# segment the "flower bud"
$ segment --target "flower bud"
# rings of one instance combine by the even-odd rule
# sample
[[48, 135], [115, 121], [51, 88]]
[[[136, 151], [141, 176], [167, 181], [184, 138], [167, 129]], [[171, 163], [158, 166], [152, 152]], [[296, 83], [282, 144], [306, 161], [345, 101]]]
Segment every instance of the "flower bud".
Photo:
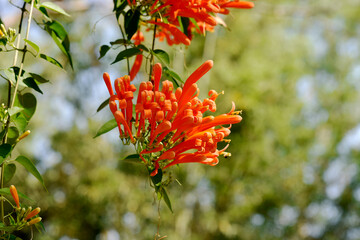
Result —
[[21, 209], [20, 211], [20, 207], [19, 209], [17, 209], [19, 213], [18, 215], [21, 219], [24, 214], [25, 214], [26, 210], [25, 208], [21, 208]]
[[3, 38], [1, 37], [6, 36], [6, 30], [4, 25], [2, 23], [0, 26], [0, 37]]
[[33, 210], [28, 214], [27, 215], [25, 218], [25, 220], [27, 220], [35, 216], [40, 212], [40, 208], [38, 207]]
[[30, 134], [30, 130], [25, 131], [22, 135], [21, 134], [17, 140], [17, 142], [18, 142], [26, 137]]
[[10, 192], [15, 202], [18, 209], [20, 208], [19, 199], [17, 191], [14, 185], [11, 185], [10, 188]]
[[38, 218], [35, 218], [28, 222], [27, 223], [28, 226], [35, 224], [41, 221], [43, 219], [40, 217], [36, 217]]

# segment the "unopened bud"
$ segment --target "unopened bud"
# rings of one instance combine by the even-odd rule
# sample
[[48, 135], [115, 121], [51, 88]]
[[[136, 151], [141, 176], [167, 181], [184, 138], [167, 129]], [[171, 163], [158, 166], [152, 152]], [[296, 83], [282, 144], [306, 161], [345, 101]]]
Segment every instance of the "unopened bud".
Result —
[[40, 217], [36, 217], [38, 218], [35, 218], [28, 222], [27, 223], [28, 226], [35, 224], [41, 221], [43, 219]]
[[38, 207], [36, 208], [29, 213], [25, 218], [25, 220], [27, 220], [35, 216], [40, 212], [40, 208]]
[[6, 30], [4, 25], [2, 23], [0, 26], [0, 37], [2, 37], [6, 35]]
[[[31, 206], [29, 207], [28, 208], [21, 217], [27, 216], [32, 210], [32, 207]], [[26, 219], [23, 219], [23, 221], [26, 221]]]
[[17, 191], [15, 186], [13, 185], [11, 185], [9, 189], [10, 189], [10, 192], [15, 202], [18, 209], [20, 208], [19, 199]]
[[21, 134], [17, 140], [17, 142], [23, 139], [29, 135], [30, 134], [30, 130], [25, 131], [22, 135]]
[[26, 210], [25, 208], [21, 208], [21, 211], [20, 209], [16, 209], [20, 212], [19, 213], [20, 218], [23, 218], [21, 217], [25, 214]]

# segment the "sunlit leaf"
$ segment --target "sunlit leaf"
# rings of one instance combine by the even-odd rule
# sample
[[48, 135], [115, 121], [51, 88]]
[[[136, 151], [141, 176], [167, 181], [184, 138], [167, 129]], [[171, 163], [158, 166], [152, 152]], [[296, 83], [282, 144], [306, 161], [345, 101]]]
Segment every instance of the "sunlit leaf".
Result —
[[63, 66], [55, 59], [51, 57], [44, 54], [40, 54], [40, 57], [45, 60], [61, 68], [63, 68]]
[[100, 128], [97, 132], [95, 136], [92, 138], [95, 138], [107, 132], [108, 132], [116, 127], [117, 127], [117, 123], [115, 119], [112, 119], [110, 120], [100, 127]]
[[8, 114], [9, 112], [10, 116], [12, 116], [24, 110], [24, 108], [19, 107], [15, 106], [13, 107], [8, 109]]
[[11, 117], [11, 122], [15, 124], [15, 125], [21, 134], [22, 133], [23, 133], [28, 123], [28, 121], [25, 117], [24, 114], [20, 113], [16, 114]]
[[28, 171], [36, 178], [41, 182], [45, 189], [46, 189], [44, 182], [44, 181], [41, 175], [38, 171], [35, 166], [29, 159], [24, 156], [20, 156], [15, 159], [15, 161], [16, 161], [25, 167], [26, 170]]
[[65, 29], [61, 23], [57, 21], [53, 20], [52, 21], [46, 22], [47, 30], [55, 33], [57, 37], [59, 37], [61, 41], [65, 40], [65, 39], [67, 36], [68, 35]]
[[31, 41], [27, 39], [24, 39], [24, 41], [30, 45], [36, 52], [36, 56], [39, 52], [40, 50], [40, 47], [38, 45]]
[[64, 9], [63, 9], [59, 6], [52, 2], [43, 2], [41, 5], [41, 7], [45, 7], [46, 8], [54, 11], [69, 17], [71, 16], [67, 13], [66, 13]]

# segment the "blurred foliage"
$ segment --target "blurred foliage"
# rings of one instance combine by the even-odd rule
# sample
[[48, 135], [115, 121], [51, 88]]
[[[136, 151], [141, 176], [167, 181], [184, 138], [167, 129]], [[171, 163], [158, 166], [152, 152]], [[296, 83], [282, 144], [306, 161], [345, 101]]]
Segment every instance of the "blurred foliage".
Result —
[[[226, 18], [229, 30], [217, 28], [216, 52], [214, 56], [214, 68], [209, 72], [211, 89], [224, 90], [226, 94], [218, 98], [218, 111], [225, 112], [231, 108], [231, 101], [235, 101], [237, 108], [243, 110], [243, 122], [232, 127], [231, 159], [220, 159], [219, 165], [214, 167], [192, 164], [180, 167], [172, 173], [182, 186], [173, 181], [168, 190], [173, 206], [173, 215], [162, 203], [160, 233], [171, 239], [360, 239], [359, 203], [360, 199], [359, 159], [360, 83], [360, 49], [359, 38], [360, 2], [352, 0], [345, 0], [335, 5], [325, 1], [302, 1], [274, 0], [256, 2], [256, 7], [249, 11], [237, 11]], [[29, 186], [21, 192], [30, 193], [42, 208], [46, 233], [35, 237], [38, 239], [152, 239], [157, 230], [158, 218], [156, 199], [141, 165], [120, 160], [132, 153], [131, 148], [121, 146], [116, 134], [92, 140], [98, 126], [111, 118], [106, 109], [95, 115], [96, 109], [106, 97], [106, 89], [100, 76], [104, 70], [117, 77], [124, 75], [125, 66], [115, 64], [109, 67], [109, 62], [116, 56], [107, 56], [97, 61], [100, 44], [122, 36], [116, 27], [115, 16], [104, 17], [111, 12], [111, 1], [93, 1], [92, 5], [85, 1], [64, 1], [62, 6], [73, 18], [64, 26], [69, 33], [74, 71], [67, 75], [62, 71], [37, 66], [51, 82], [44, 96], [39, 96], [38, 114], [34, 116], [31, 131], [35, 133], [19, 151], [33, 154], [43, 172], [48, 194], [33, 178], [21, 173], [13, 180]], [[203, 55], [208, 51], [201, 37], [196, 37], [189, 49], [180, 48], [176, 51], [185, 51], [184, 78], [201, 64]], [[135, 81], [141, 80], [140, 74]]]

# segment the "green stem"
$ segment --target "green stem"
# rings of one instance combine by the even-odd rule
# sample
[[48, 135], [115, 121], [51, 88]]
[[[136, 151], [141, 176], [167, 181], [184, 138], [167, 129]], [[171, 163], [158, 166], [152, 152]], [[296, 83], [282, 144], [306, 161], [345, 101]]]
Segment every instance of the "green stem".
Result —
[[[151, 55], [150, 60], [150, 68], [149, 81], [153, 82], [152, 79], [152, 74], [154, 62], [153, 63], [154, 59], [154, 50], [155, 44], [156, 30], [157, 26], [155, 23], [153, 36], [152, 43]], [[157, 16], [155, 19], [155, 22], [157, 22]]]
[[[130, 76], [130, 66], [129, 59], [130, 58], [126, 57], [127, 63], [127, 67], [128, 73]], [[126, 38], [126, 36], [125, 35], [122, 27], [121, 24], [118, 23], [119, 27], [123, 37], [124, 37], [125, 40]], [[127, 49], [127, 43], [124, 44], [126, 51]]]
[[[18, 34], [17, 40], [15, 53], [13, 62], [13, 66], [15, 66], [17, 61], [18, 55], [21, 36], [22, 25], [23, 21], [24, 14], [26, 10], [26, 3], [25, 1], [21, 9], [21, 16], [19, 25]], [[10, 121], [10, 115], [7, 119], [5, 128], [5, 132], [6, 132], [4, 137], [2, 140], [2, 144], [4, 144], [5, 143], [7, 139], [7, 135]], [[12, 85], [10, 81], [9, 80], [8, 91], [7, 107], [10, 108], [11, 96], [11, 89]]]
[[[17, 78], [12, 99], [11, 98], [11, 85], [9, 82], [8, 108], [12, 108], [14, 105], [21, 76], [23, 69], [25, 58], [27, 46], [27, 44], [25, 40], [24, 46], [24, 50], [20, 66], [20, 69]], [[28, 23], [26, 33], [25, 39], [27, 40], [29, 36], [31, 22], [34, 4], [34, 0], [32, 0], [31, 3], [30, 11], [28, 19]], [[23, 16], [25, 11], [26, 2], [24, 2], [24, 4], [22, 8], [22, 12], [19, 27], [19, 34], [17, 42], [17, 48], [19, 48], [19, 44], [21, 36], [20, 34], [21, 32]], [[4, 186], [4, 171], [5, 167], [4, 162], [1, 166], [1, 170], [0, 181], [1, 181], [0, 186], [2, 189]], [[3, 143], [7, 143], [7, 136], [10, 120], [10, 115], [7, 120], [6, 131], [3, 141]], [[4, 201], [5, 200], [1, 199], [1, 220], [4, 224]], [[14, 61], [14, 67], [16, 63], [18, 55], [18, 51], [15, 52]], [[10, 106], [9, 105], [10, 102]]]

